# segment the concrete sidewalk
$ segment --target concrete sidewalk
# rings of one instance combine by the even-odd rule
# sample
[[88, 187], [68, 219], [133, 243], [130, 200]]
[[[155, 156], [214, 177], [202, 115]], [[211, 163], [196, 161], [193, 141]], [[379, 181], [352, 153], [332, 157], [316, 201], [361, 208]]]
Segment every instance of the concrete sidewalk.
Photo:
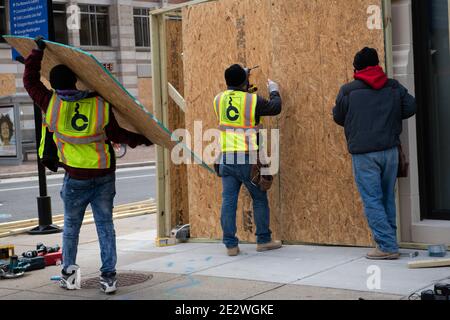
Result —
[[[122, 158], [117, 160], [117, 168], [124, 168], [142, 166], [146, 166], [150, 164], [155, 162], [156, 158], [155, 148], [154, 146], [148, 147], [140, 146], [132, 150], [128, 146], [126, 155]], [[36, 155], [29, 155], [29, 161], [24, 161], [21, 165], [15, 166], [0, 166], [0, 179], [16, 178], [33, 176], [37, 176], [38, 174], [37, 170]], [[54, 174], [47, 170], [47, 175]], [[60, 173], [64, 170], [60, 170], [59, 174]]]
[[[254, 245], [241, 245], [242, 254], [236, 258], [226, 257], [223, 245], [216, 243], [192, 243], [182, 244], [172, 247], [158, 248], [154, 246], [156, 221], [154, 214], [116, 221], [119, 277], [128, 273], [137, 273], [151, 278], [147, 281], [129, 287], [120, 287], [117, 293], [112, 296], [103, 295], [98, 289], [84, 289], [76, 291], [65, 291], [50, 281], [50, 277], [59, 274], [59, 267], [50, 267], [43, 270], [27, 273], [25, 277], [14, 280], [0, 280], [0, 300], [21, 299], [108, 299], [131, 300], [140, 299], [153, 300], [166, 299], [213, 300], [217, 299], [242, 300], [246, 299], [255, 300], [344, 299], [407, 299], [410, 294], [432, 286], [436, 282], [450, 277], [450, 268], [419, 270], [409, 270], [407, 266], [410, 250], [403, 250], [404, 258], [398, 261], [377, 262], [369, 261], [363, 258], [368, 249], [356, 248], [301, 246], [287, 246], [277, 251], [262, 253], [256, 253]], [[94, 225], [87, 225], [82, 228], [78, 257], [78, 263], [81, 267], [83, 279], [97, 276], [100, 263], [98, 243]], [[37, 236], [21, 235], [0, 239], [1, 244], [10, 243], [16, 245], [17, 254], [33, 248], [38, 241], [48, 245], [61, 244], [61, 235]], [[368, 290], [368, 285], [377, 283], [370, 280], [374, 269], [380, 276], [380, 289]], [[426, 252], [420, 252], [420, 259], [426, 259]]]

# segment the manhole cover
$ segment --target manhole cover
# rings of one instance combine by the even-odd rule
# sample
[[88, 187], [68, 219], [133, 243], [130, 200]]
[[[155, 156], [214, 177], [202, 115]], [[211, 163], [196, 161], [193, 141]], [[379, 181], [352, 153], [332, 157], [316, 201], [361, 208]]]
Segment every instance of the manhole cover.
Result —
[[[127, 273], [117, 274], [117, 287], [125, 287], [134, 285], [142, 283], [152, 279], [153, 275], [149, 274]], [[99, 288], [99, 277], [93, 277], [86, 279], [82, 280], [81, 287], [84, 289], [95, 289]]]

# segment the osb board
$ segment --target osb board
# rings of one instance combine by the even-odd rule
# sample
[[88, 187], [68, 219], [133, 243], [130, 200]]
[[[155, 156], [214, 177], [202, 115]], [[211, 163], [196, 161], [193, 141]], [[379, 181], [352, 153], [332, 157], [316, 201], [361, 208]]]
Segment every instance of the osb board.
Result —
[[0, 73], [0, 96], [7, 96], [12, 95], [16, 93], [15, 76], [14, 74], [2, 73]]
[[146, 110], [151, 111], [153, 110], [152, 99], [152, 78], [139, 78], [138, 81], [138, 90], [139, 100], [146, 109]]
[[[114, 112], [120, 125], [127, 129], [144, 135], [154, 143], [170, 149], [176, 144], [171, 141], [170, 135], [154, 120], [153, 116], [145, 111], [140, 105], [106, 70], [95, 58], [93, 55], [75, 48], [51, 42], [46, 42], [47, 46], [42, 64], [42, 76], [48, 79], [50, 70], [56, 65], [61, 64], [65, 64], [75, 72], [81, 83], [79, 83], [80, 88], [87, 88], [98, 93], [115, 107]], [[37, 47], [32, 38], [8, 36], [4, 39], [25, 57], [29, 55], [32, 49]]]
[[[193, 133], [193, 121], [202, 121], [204, 131], [211, 128], [217, 128], [217, 121], [212, 104], [215, 95], [227, 89], [224, 78], [224, 71], [231, 63], [238, 63], [251, 67], [259, 65], [261, 67], [252, 73], [251, 81], [260, 88], [260, 95], [268, 97], [266, 83], [269, 76], [271, 56], [269, 48], [270, 41], [264, 44], [261, 51], [261, 35], [270, 35], [270, 26], [265, 20], [256, 18], [270, 16], [270, 2], [266, 1], [244, 0], [237, 1], [214, 2], [204, 5], [187, 8], [183, 13], [184, 68], [185, 72], [185, 96], [187, 104], [186, 121], [187, 128]], [[220, 223], [222, 188], [220, 179], [212, 177], [209, 173], [195, 166], [188, 166], [189, 192], [189, 205], [191, 232], [193, 237], [220, 239], [222, 235]], [[245, 187], [242, 187], [237, 212], [237, 221], [238, 233], [240, 240], [254, 242], [256, 229], [253, 220], [253, 208], [251, 198]], [[279, 237], [278, 219], [279, 193], [277, 180], [270, 193], [272, 216], [272, 223], [271, 227], [275, 237]], [[267, 119], [263, 122], [267, 127], [276, 126], [276, 119]], [[198, 144], [202, 143], [200, 137], [195, 137]], [[254, 37], [256, 29], [260, 35]]]
[[[283, 112], [278, 122], [280, 130], [280, 180], [271, 193], [272, 225], [275, 238], [292, 241], [323, 244], [368, 245], [372, 243], [360, 199], [353, 180], [350, 157], [347, 151], [343, 130], [332, 121], [332, 110], [340, 86], [352, 80], [354, 54], [364, 46], [370, 46], [379, 49], [380, 58], [384, 56], [384, 43], [383, 30], [369, 30], [367, 26], [367, 8], [371, 5], [381, 5], [381, 0], [271, 0], [222, 0], [185, 9], [183, 13], [185, 80], [187, 107], [186, 122], [189, 129], [195, 120], [202, 120], [206, 129], [217, 125], [211, 102], [215, 95], [224, 89], [223, 74], [225, 68], [235, 62], [245, 62], [249, 66], [259, 64], [263, 68], [256, 73], [261, 76], [257, 81], [262, 89], [264, 79], [270, 77], [279, 82], [283, 99]], [[213, 179], [199, 168], [190, 167], [188, 171], [189, 182], [190, 218], [193, 236], [203, 238], [221, 238], [220, 220], [221, 188], [220, 179]], [[245, 241], [249, 234], [239, 225], [239, 237]], [[272, 119], [269, 125], [275, 127], [278, 121]]]
[[[183, 59], [182, 58], [183, 49], [182, 28], [182, 21], [170, 19], [166, 21], [166, 30], [167, 60], [167, 74], [168, 80], [183, 97], [184, 95]], [[189, 207], [188, 196], [187, 169], [187, 165], [175, 165], [170, 161], [170, 169], [171, 210], [172, 226], [187, 224], [189, 223]], [[169, 131], [175, 131], [176, 129], [185, 128], [185, 117], [184, 113], [176, 103], [169, 97], [168, 111], [169, 117]]]

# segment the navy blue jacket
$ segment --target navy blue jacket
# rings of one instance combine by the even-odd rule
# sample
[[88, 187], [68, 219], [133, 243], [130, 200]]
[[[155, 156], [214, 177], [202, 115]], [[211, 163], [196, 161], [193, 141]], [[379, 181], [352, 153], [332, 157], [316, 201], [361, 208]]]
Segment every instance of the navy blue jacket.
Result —
[[406, 88], [401, 85], [397, 80], [389, 79], [383, 87], [377, 90], [367, 83], [361, 80], [356, 80], [342, 87], [337, 98], [336, 105], [333, 110], [334, 121], [339, 125], [345, 127], [345, 133], [348, 145], [348, 149], [351, 154], [362, 154], [387, 150], [400, 145], [400, 135], [402, 131], [402, 120], [407, 119], [415, 115], [417, 108], [415, 98], [409, 94]]

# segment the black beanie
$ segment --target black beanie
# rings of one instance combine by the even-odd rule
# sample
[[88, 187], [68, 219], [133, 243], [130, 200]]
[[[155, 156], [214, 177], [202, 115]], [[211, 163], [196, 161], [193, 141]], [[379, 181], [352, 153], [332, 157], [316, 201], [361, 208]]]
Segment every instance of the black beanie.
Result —
[[64, 65], [57, 65], [51, 70], [50, 75], [50, 83], [53, 89], [58, 90], [65, 90], [76, 89], [76, 85], [77, 79], [75, 73], [68, 67]]
[[235, 64], [231, 66], [225, 71], [225, 78], [227, 86], [237, 87], [241, 86], [246, 83], [247, 79], [247, 74], [245, 70], [239, 65]]
[[357, 71], [359, 71], [371, 66], [376, 66], [380, 63], [378, 55], [376, 49], [365, 47], [360, 51], [356, 54], [353, 65]]

